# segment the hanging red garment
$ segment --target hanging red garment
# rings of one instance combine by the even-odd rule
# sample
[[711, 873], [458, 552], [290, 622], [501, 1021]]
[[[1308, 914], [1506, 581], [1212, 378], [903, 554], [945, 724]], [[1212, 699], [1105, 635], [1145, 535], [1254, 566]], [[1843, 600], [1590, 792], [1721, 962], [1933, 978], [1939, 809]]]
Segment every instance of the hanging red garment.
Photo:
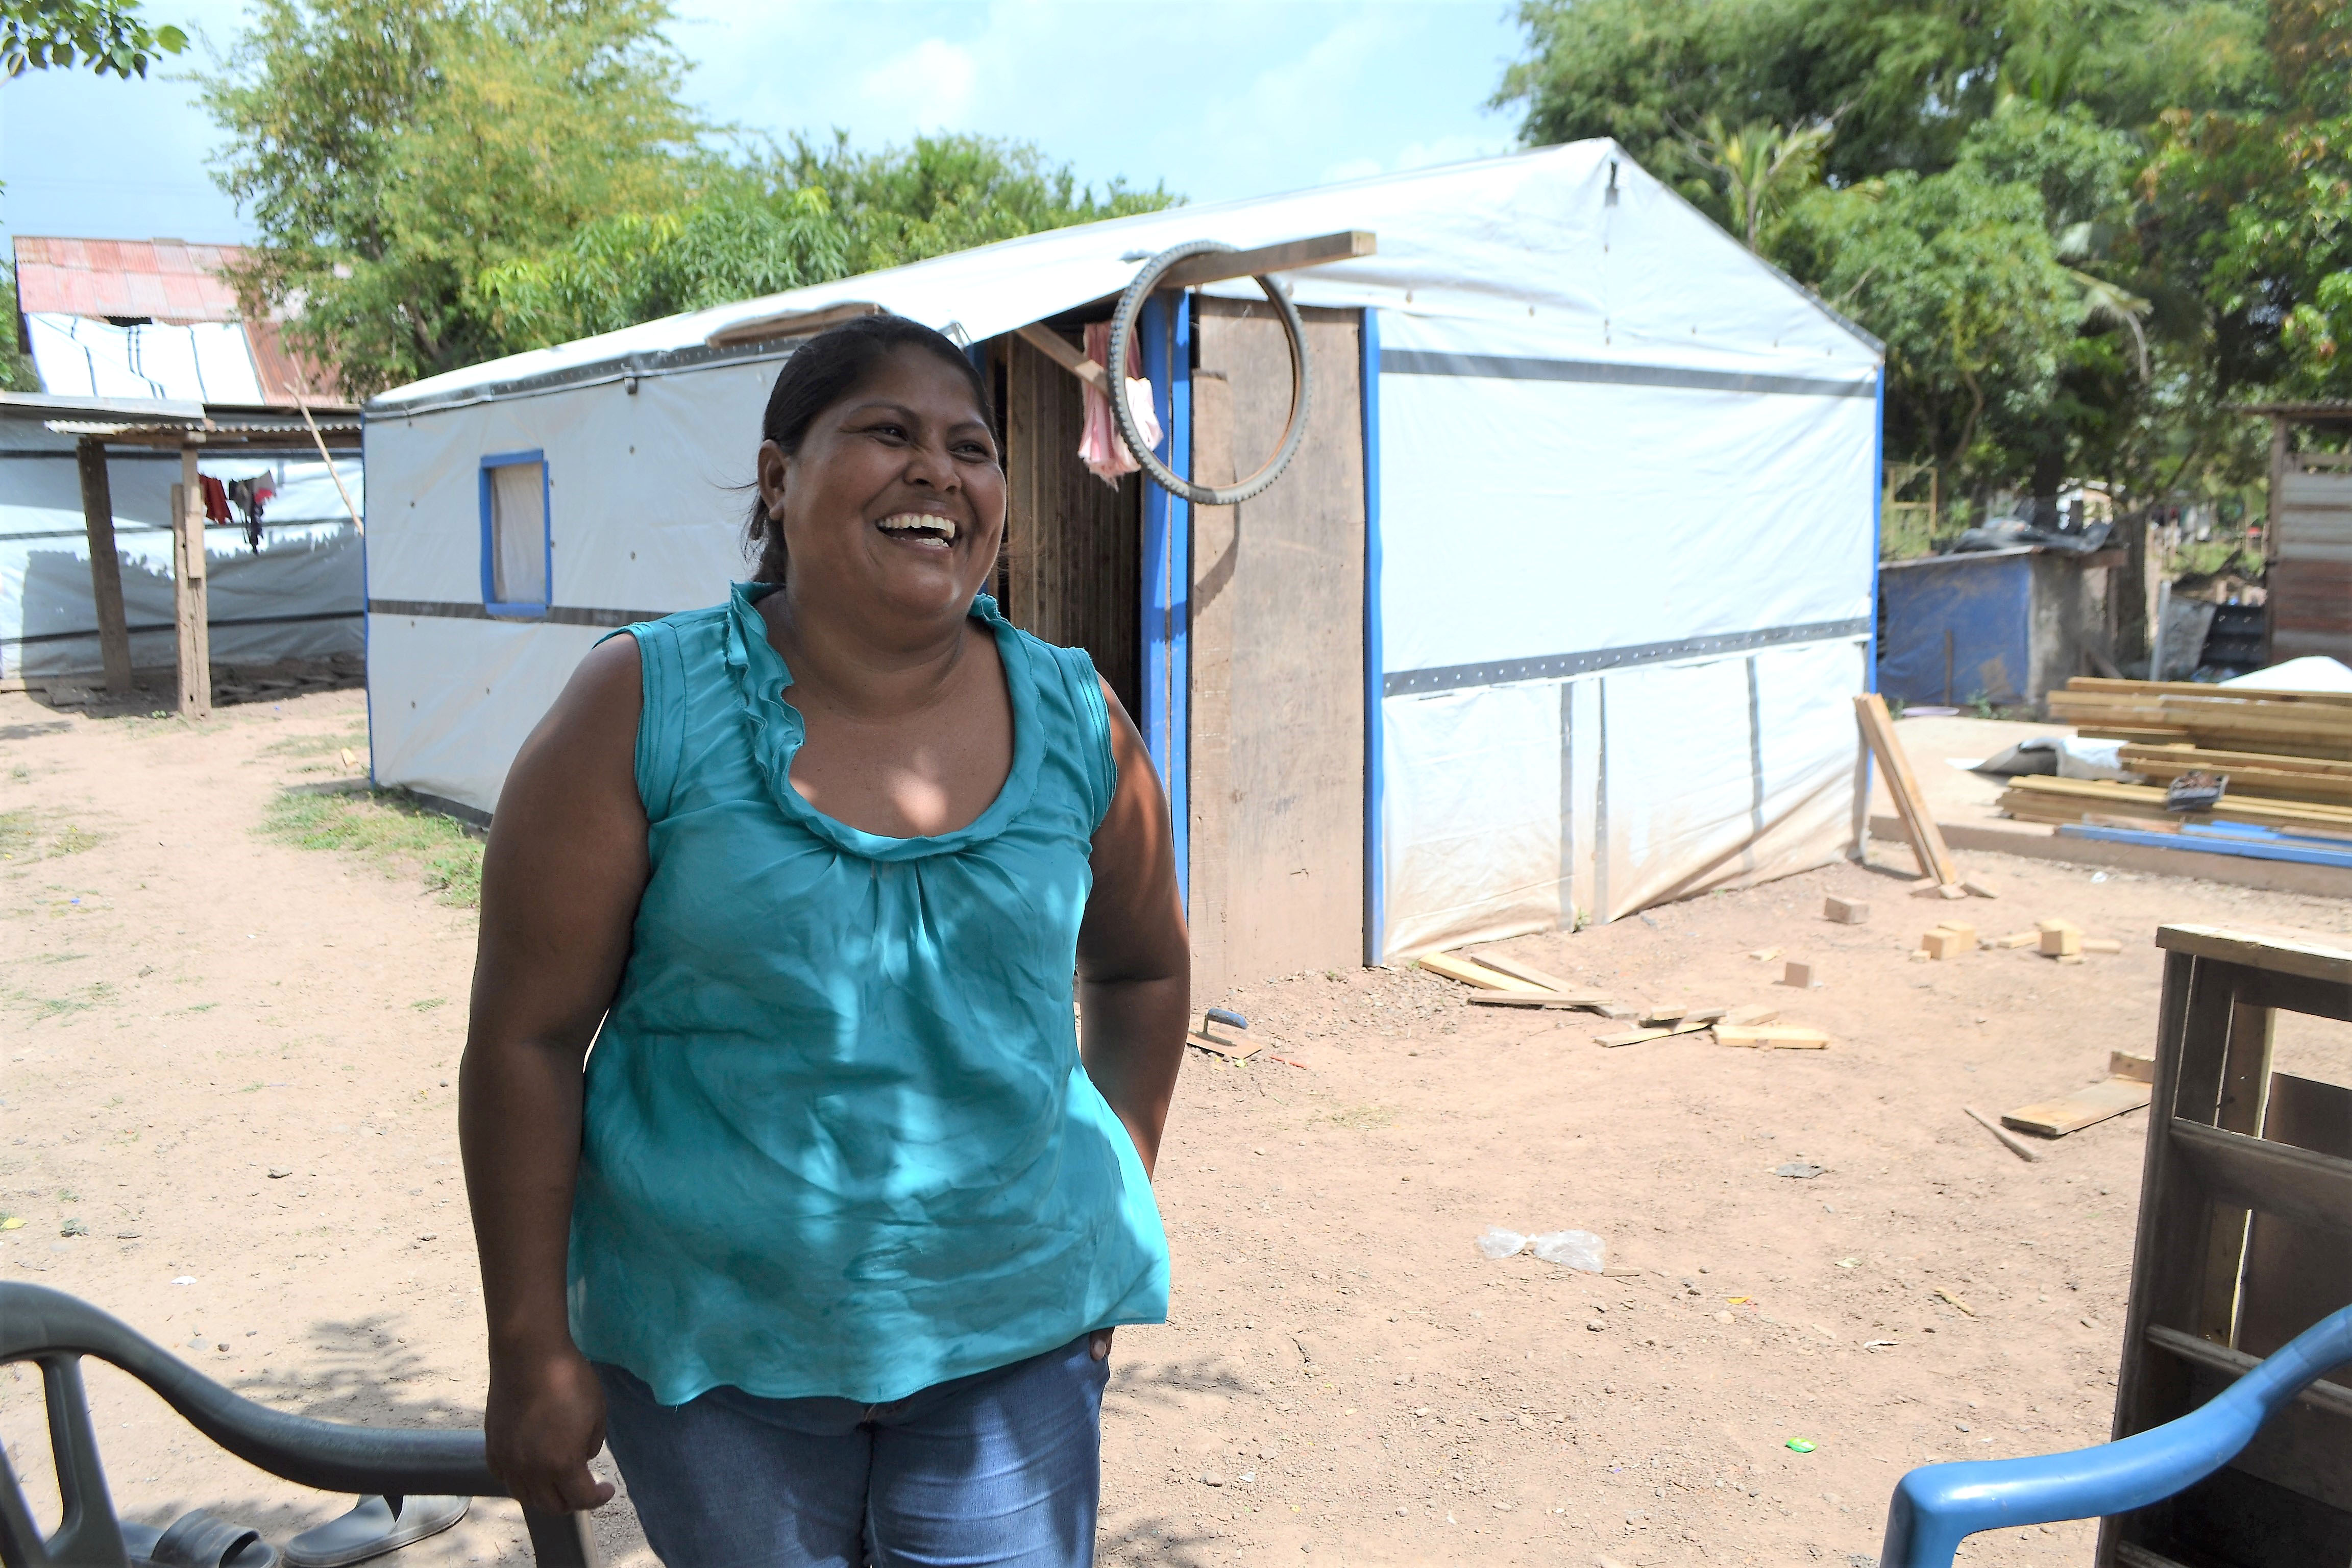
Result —
[[212, 476], [200, 476], [200, 484], [203, 490], [205, 511], [208, 522], [227, 523], [233, 521], [229, 507], [226, 486], [220, 479]]

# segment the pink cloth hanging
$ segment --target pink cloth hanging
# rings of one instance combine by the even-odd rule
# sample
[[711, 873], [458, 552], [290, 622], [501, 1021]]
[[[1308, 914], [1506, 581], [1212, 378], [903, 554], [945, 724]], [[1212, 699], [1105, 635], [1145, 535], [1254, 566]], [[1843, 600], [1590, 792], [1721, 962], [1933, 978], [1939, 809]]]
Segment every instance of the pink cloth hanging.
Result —
[[[1112, 410], [1106, 395], [1089, 385], [1084, 388], [1086, 417], [1078, 456], [1088, 469], [1115, 489], [1124, 475], [1139, 471], [1140, 466], [1117, 431]], [[1129, 375], [1123, 379], [1135, 423], [1147, 446], [1156, 447], [1162, 437], [1150, 384], [1141, 377], [1137, 342], [1130, 336], [1128, 356]], [[1108, 366], [1110, 322], [1096, 322], [1085, 327], [1086, 353], [1096, 364]]]

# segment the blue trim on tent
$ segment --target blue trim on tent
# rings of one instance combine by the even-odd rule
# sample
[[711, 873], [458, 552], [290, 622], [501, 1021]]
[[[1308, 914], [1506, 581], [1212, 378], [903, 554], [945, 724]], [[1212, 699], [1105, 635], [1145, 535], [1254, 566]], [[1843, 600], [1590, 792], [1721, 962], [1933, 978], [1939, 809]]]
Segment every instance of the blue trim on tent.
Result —
[[1384, 948], [1385, 929], [1383, 723], [1383, 649], [1381, 609], [1381, 542], [1380, 410], [1380, 381], [1382, 364], [1377, 309], [1367, 308], [1361, 312], [1360, 383], [1365, 533], [1363, 627], [1364, 721], [1363, 869], [1364, 895], [1364, 963], [1369, 967], [1379, 963]]
[[[373, 721], [373, 695], [371, 616], [362, 615], [363, 684], [362, 685], [369, 748], [368, 760], [368, 778], [371, 788], [381, 787], [375, 751], [378, 731]], [[369, 601], [368, 582], [371, 531], [366, 527], [366, 514], [370, 502], [363, 487], [361, 539], [363, 607]], [[362, 465], [365, 472], [367, 454], [367, 438], [371, 423], [362, 410]]]
[[[482, 603], [492, 616], [503, 619], [543, 619], [553, 599], [551, 537], [551, 481], [542, 448], [485, 455], [479, 459], [478, 497], [481, 549], [480, 572]], [[497, 599], [496, 551], [492, 472], [496, 468], [536, 464], [541, 478], [541, 535], [545, 599], [541, 602], [503, 602]]]
[[[1189, 910], [1189, 752], [1191, 522], [1189, 505], [1147, 478], [1143, 481], [1140, 728], [1169, 800], [1180, 893]], [[1164, 296], [1146, 300], [1139, 322], [1143, 369], [1154, 393], [1165, 435], [1157, 455], [1180, 479], [1191, 479], [1192, 302], [1190, 294], [1177, 294], [1172, 312]]]
[[1879, 563], [1883, 555], [1883, 511], [1885, 483], [1885, 449], [1884, 432], [1885, 367], [1882, 363], [1876, 378], [1874, 437], [1873, 528], [1871, 533], [1871, 622], [1864, 689], [1872, 692], [1877, 690], [1876, 668], [1880, 643], [1879, 611]]

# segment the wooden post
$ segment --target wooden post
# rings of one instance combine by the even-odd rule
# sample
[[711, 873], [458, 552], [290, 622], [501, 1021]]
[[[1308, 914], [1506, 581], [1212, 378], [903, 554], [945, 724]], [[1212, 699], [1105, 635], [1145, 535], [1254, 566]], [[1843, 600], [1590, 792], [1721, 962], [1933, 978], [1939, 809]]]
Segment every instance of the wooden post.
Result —
[[1871, 692], [1855, 695], [1853, 700], [1862, 731], [1875, 756], [1922, 872], [1939, 887], [1958, 889], [1961, 879], [1916, 782], [1881, 695]]
[[106, 688], [110, 692], [120, 694], [132, 690], [132, 666], [121, 587], [120, 560], [114, 535], [110, 486], [104, 442], [97, 437], [82, 437], [77, 444], [77, 458], [90, 563], [93, 598]]
[[205, 504], [198, 471], [197, 447], [192, 443], [182, 447], [182, 481], [172, 489], [174, 526], [174, 597], [179, 715], [188, 719], [206, 719], [211, 713]]

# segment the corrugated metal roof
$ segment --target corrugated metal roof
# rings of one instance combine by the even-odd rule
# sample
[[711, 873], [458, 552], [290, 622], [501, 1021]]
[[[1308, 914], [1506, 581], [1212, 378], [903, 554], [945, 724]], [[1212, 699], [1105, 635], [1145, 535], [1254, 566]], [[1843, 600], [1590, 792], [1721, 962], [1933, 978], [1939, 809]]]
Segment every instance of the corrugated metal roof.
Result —
[[233, 321], [238, 318], [235, 293], [220, 274], [223, 268], [244, 259], [243, 247], [192, 244], [173, 239], [138, 241], [19, 236], [14, 239], [16, 277], [20, 311], [97, 317], [144, 317], [178, 323]]
[[[255, 377], [262, 403], [291, 407], [300, 397], [315, 405], [341, 403], [343, 394], [332, 372], [292, 354], [278, 320], [242, 321], [235, 295], [220, 270], [241, 262], [249, 252], [238, 246], [191, 244], [174, 239], [131, 241], [19, 235], [15, 240], [15, 268], [21, 324], [43, 316], [100, 321], [146, 318], [161, 329], [227, 326], [242, 335], [244, 353], [233, 354], [237, 374]], [[51, 368], [42, 363], [36, 333], [28, 333], [21, 345], [34, 353], [48, 391], [83, 395], [98, 390], [97, 374], [67, 375], [58, 385], [47, 384]], [[243, 391], [182, 377], [188, 384], [157, 385], [158, 395], [249, 401]], [[132, 328], [104, 331], [141, 332], [151, 329]]]

